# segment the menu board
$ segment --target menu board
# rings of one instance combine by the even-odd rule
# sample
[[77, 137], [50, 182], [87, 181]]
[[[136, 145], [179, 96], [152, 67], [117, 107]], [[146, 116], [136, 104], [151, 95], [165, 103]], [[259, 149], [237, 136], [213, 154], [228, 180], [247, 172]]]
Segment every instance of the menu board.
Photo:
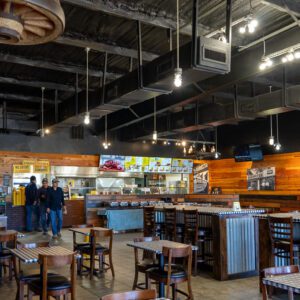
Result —
[[111, 155], [101, 155], [100, 159], [99, 170], [100, 171], [105, 171], [120, 172], [124, 172], [125, 170], [125, 156]]
[[130, 156], [126, 156], [125, 159], [125, 171], [128, 172], [148, 172], [149, 166], [149, 157], [142, 157]]
[[149, 160], [149, 172], [152, 173], [171, 173], [171, 165], [172, 159], [170, 158], [151, 157], [150, 157]]
[[171, 169], [172, 173], [176, 173], [191, 174], [193, 171], [193, 160], [185, 159], [172, 159], [172, 167]]

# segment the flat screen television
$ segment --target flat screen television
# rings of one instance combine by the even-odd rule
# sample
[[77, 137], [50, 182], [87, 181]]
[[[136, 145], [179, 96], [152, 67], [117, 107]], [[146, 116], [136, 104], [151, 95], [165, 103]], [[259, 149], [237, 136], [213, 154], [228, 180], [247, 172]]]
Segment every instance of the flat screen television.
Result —
[[243, 145], [235, 148], [234, 155], [235, 161], [237, 162], [254, 161], [258, 161], [263, 160], [263, 155], [262, 150], [260, 145], [256, 145], [252, 144], [250, 145]]

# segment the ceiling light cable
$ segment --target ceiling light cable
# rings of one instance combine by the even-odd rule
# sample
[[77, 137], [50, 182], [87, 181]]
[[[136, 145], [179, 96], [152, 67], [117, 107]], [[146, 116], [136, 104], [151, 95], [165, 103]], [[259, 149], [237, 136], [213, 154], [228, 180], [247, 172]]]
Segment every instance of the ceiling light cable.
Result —
[[182, 70], [180, 67], [180, 33], [179, 14], [179, 0], [177, 0], [176, 3], [177, 4], [176, 7], [177, 25], [176, 41], [177, 45], [176, 54], [176, 68], [174, 71], [174, 83], [175, 87], [181, 87], [182, 83]]
[[154, 126], [153, 137], [153, 141], [157, 141], [157, 137], [158, 138], [156, 126], [157, 126], [156, 121], [156, 97], [154, 97]]
[[89, 104], [89, 54], [90, 48], [87, 47], [86, 50], [86, 111], [84, 119], [84, 123], [85, 125], [89, 125], [90, 123]]
[[41, 101], [41, 131], [40, 133], [41, 137], [44, 137], [44, 95], [45, 87], [41, 87], [42, 96]]

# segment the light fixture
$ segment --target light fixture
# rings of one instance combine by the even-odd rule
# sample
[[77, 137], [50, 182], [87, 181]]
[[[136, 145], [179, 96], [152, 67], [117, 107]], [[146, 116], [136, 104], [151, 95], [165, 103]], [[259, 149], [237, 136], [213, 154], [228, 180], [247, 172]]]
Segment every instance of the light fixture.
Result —
[[109, 116], [105, 115], [105, 135], [103, 145], [104, 149], [107, 150], [111, 145], [110, 141], [109, 143], [108, 140], [108, 134], [107, 121], [107, 117]]
[[186, 156], [187, 151], [185, 146], [183, 149], [184, 156], [185, 154]]
[[212, 153], [216, 152], [215, 146], [213, 146], [215, 145], [211, 146], [210, 152]]
[[294, 54], [294, 56], [296, 59], [300, 59], [300, 51], [296, 51]]
[[284, 57], [286, 56], [282, 57], [282, 60], [281, 58], [282, 63], [287, 63], [287, 61], [288, 61], [286, 57]]
[[204, 143], [201, 150], [202, 152], [206, 152], [206, 145]]
[[48, 129], [45, 129], [45, 134], [48, 134], [46, 135], [50, 134], [50, 129], [46, 128]]
[[239, 32], [242, 34], [248, 33], [250, 34], [254, 33], [259, 24], [258, 25], [258, 21], [253, 17], [253, 9], [252, 2], [253, 1], [249, 0], [250, 10], [249, 14], [246, 20], [246, 24], [245, 24], [239, 28]]
[[180, 44], [179, 40], [180, 36], [179, 17], [179, 0], [176, 1], [177, 7], [177, 26], [176, 41], [177, 45], [176, 54], [177, 63], [176, 61], [176, 68], [174, 71], [174, 84], [177, 88], [182, 86], [182, 70], [180, 67], [180, 48], [179, 50]]
[[218, 159], [220, 156], [221, 155], [218, 151], [218, 129], [216, 126], [215, 131], [215, 156], [214, 154], [215, 159]]
[[218, 40], [224, 43], [227, 43], [226, 35], [225, 34], [223, 29], [219, 35]]
[[84, 123], [85, 125], [89, 125], [90, 123], [89, 104], [89, 54], [90, 48], [87, 47], [85, 50], [86, 50], [86, 112], [84, 118]]
[[154, 97], [154, 129], [152, 137], [153, 141], [157, 141], [158, 136], [156, 128], [156, 97]]
[[0, 43], [4, 44], [19, 45], [35, 45], [49, 42], [56, 39], [57, 37], [63, 33], [65, 26], [65, 16], [59, 0], [8, 0], [4, 1], [1, 1], [0, 10]]
[[276, 114], [276, 138], [277, 138], [276, 140], [275, 149], [276, 151], [280, 151], [282, 147], [279, 141], [279, 121], [278, 114]]
[[286, 57], [289, 62], [293, 61], [295, 59], [294, 54], [291, 50], [290, 54], [289, 52]]
[[157, 143], [154, 139], [152, 142], [153, 145]]
[[44, 125], [44, 95], [45, 87], [41, 87], [41, 129], [39, 131], [40, 136], [43, 138], [45, 134]]
[[191, 145], [188, 150], [188, 154], [192, 154], [194, 150], [193, 146]]
[[184, 139], [181, 143], [181, 144], [184, 148], [187, 144], [185, 140]]
[[167, 141], [164, 141], [163, 144], [166, 145], [167, 145]]
[[215, 152], [215, 156], [214, 154], [215, 159], [218, 159], [220, 156], [218, 152]]
[[146, 140], [143, 140], [143, 144], [146, 144]]
[[[274, 139], [273, 132], [273, 117], [274, 116], [270, 115], [270, 134], [269, 141], [269, 145], [273, 146], [275, 141]], [[272, 90], [272, 86], [269, 87], [269, 91], [271, 94]]]
[[268, 68], [272, 67], [273, 63], [273, 62], [270, 58], [266, 56], [266, 48], [265, 39], [263, 42], [263, 55], [261, 59], [261, 62], [259, 66], [259, 69], [262, 71]]

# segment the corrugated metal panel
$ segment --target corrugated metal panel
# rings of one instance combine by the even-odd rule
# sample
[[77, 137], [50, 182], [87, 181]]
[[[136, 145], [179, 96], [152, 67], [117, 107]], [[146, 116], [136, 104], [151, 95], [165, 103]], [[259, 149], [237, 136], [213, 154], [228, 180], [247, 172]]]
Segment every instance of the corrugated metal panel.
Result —
[[255, 222], [254, 218], [251, 217], [247, 218], [229, 218], [226, 220], [227, 240], [227, 253], [228, 273], [229, 275], [234, 274], [252, 271], [256, 271], [256, 260], [255, 239], [256, 241], [255, 232]]

